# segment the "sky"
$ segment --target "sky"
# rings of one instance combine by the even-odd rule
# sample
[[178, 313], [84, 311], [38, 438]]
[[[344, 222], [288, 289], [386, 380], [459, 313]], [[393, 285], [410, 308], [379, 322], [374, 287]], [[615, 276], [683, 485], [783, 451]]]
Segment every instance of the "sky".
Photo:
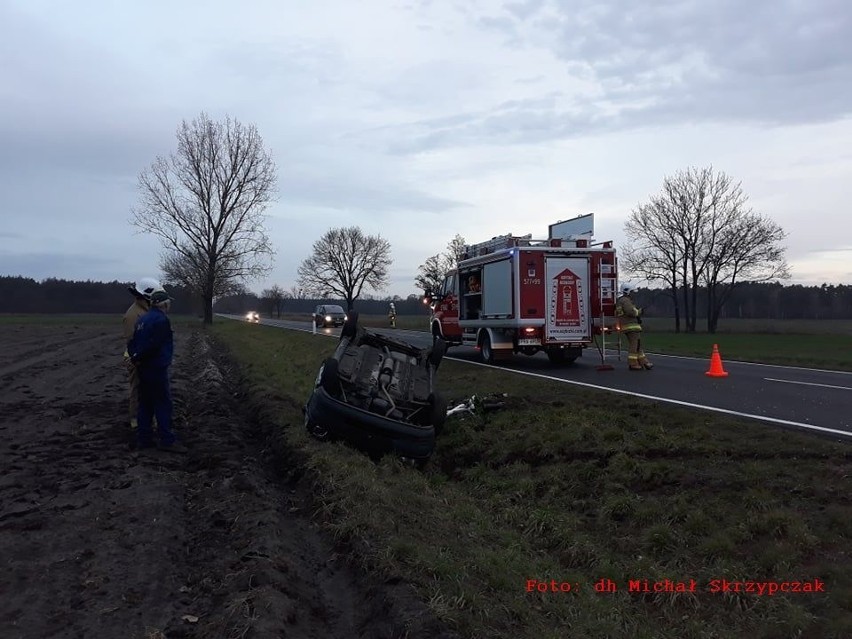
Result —
[[852, 4], [847, 0], [617, 0], [590, 2], [567, 0], [318, 0], [164, 1], [139, 2], [0, 0], [0, 275], [109, 281], [158, 276], [159, 242], [130, 225], [132, 207], [138, 204], [137, 176], [157, 158], [174, 152], [176, 127], [204, 112], [217, 120], [229, 116], [257, 127], [278, 168], [278, 193], [266, 212], [268, 233], [277, 251], [270, 276], [248, 284], [251, 290], [296, 284], [298, 266], [328, 228], [353, 225], [390, 240], [393, 260], [390, 285], [380, 295], [414, 294], [417, 268], [458, 233], [472, 243], [507, 233], [545, 237], [550, 223], [594, 212], [596, 239], [625, 243], [624, 223], [635, 207], [660, 191], [664, 178], [686, 168], [711, 166], [740, 182], [754, 210], [774, 219], [784, 230], [793, 284], [852, 284]]

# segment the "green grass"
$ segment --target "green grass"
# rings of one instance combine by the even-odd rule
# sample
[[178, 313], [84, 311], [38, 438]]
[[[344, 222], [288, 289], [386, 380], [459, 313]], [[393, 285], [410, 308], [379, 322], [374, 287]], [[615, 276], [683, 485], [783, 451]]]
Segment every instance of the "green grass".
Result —
[[723, 359], [750, 361], [762, 363], [847, 370], [852, 370], [852, 321], [824, 321], [816, 322], [800, 320], [776, 321], [738, 320], [726, 320], [717, 334], [699, 333], [674, 333], [671, 329], [671, 320], [661, 320], [657, 318], [647, 320], [644, 325], [643, 345], [647, 351], [667, 354], [709, 357], [714, 344], [718, 345]]
[[[388, 457], [377, 465], [342, 444], [319, 444], [305, 435], [300, 408], [309, 396], [320, 361], [334, 349], [335, 340], [236, 322], [216, 322], [212, 335], [242, 363], [259, 418], [279, 429], [290, 464], [300, 466], [313, 484], [318, 518], [368, 570], [410, 581], [435, 613], [466, 637], [797, 637], [852, 637], [852, 503], [849, 488], [852, 458], [848, 445], [711, 414], [663, 407], [644, 401], [588, 391], [449, 361], [442, 365], [438, 383], [449, 397], [498, 391], [510, 393], [507, 408], [483, 418], [450, 418], [433, 459], [424, 471], [415, 471]], [[774, 595], [712, 594], [704, 590], [710, 579], [793, 580], [814, 578], [825, 581], [827, 593]], [[698, 580], [698, 593], [627, 593], [627, 579]], [[526, 592], [528, 579], [574, 583], [571, 593]], [[617, 582], [616, 593], [596, 593], [591, 586], [605, 577]]]
[[[828, 334], [852, 336], [852, 319], [848, 320], [750, 319], [729, 318], [720, 320], [717, 332], [718, 336], [730, 333], [762, 333], [771, 335], [810, 334]], [[674, 321], [670, 318], [655, 318], [649, 317], [644, 320], [644, 328], [659, 332], [674, 332]], [[706, 332], [706, 319], [699, 318], [697, 324], [698, 332]]]

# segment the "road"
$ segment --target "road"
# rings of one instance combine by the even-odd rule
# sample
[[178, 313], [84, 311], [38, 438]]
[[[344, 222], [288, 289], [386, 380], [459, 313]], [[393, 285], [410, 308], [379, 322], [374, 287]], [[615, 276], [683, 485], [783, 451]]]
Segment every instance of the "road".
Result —
[[[521, 374], [546, 378], [554, 381], [625, 394], [677, 405], [747, 418], [818, 433], [835, 438], [852, 437], [852, 372], [813, 369], [724, 360], [724, 338], [720, 337], [719, 347], [727, 377], [714, 378], [704, 375], [709, 367], [709, 357], [703, 358], [649, 354], [655, 365], [654, 371], [627, 371], [626, 353], [622, 352], [620, 362], [615, 351], [608, 353], [607, 363], [613, 365], [614, 370], [598, 371], [601, 361], [599, 351], [590, 349], [575, 364], [561, 367], [551, 365], [544, 354], [532, 356], [517, 355], [498, 364], [499, 368]], [[431, 335], [422, 331], [379, 329], [417, 345], [431, 345]], [[453, 347], [447, 358], [484, 366], [478, 359], [478, 351], [469, 347]], [[310, 322], [263, 319], [261, 323], [288, 329], [312, 332]], [[339, 329], [317, 329], [317, 333], [334, 337], [339, 336]], [[222, 316], [242, 320], [242, 316]]]

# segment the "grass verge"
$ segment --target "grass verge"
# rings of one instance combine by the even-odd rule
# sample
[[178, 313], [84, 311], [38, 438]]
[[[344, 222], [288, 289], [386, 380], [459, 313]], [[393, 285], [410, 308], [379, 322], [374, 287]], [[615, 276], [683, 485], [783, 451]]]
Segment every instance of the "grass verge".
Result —
[[707, 357], [711, 354], [713, 345], [717, 344], [724, 359], [839, 370], [852, 370], [852, 334], [822, 332], [816, 328], [810, 333], [804, 332], [807, 328], [802, 322], [784, 328], [803, 332], [780, 332], [775, 333], [749, 332], [746, 324], [741, 325], [742, 332], [721, 332], [716, 334], [698, 333], [687, 334], [654, 330], [653, 326], [647, 329], [643, 339], [646, 351], [668, 354]]
[[[318, 516], [330, 532], [349, 545], [365, 569], [411, 582], [437, 615], [466, 637], [664, 637], [852, 637], [852, 506], [849, 489], [852, 459], [848, 445], [705, 413], [697, 413], [446, 361], [439, 372], [440, 386], [447, 395], [508, 391], [508, 408], [481, 418], [451, 419], [427, 470], [416, 472], [389, 458], [376, 465], [346, 445], [314, 443], [304, 431], [300, 409], [311, 391], [319, 362], [335, 348], [332, 338], [223, 321], [214, 325], [213, 336], [237, 358], [254, 395], [280, 428], [284, 443], [313, 481]], [[711, 581], [722, 580], [772, 582], [822, 580], [826, 592], [764, 595], [741, 592], [710, 593]], [[628, 592], [630, 580], [641, 580], [697, 583], [695, 592]], [[567, 584], [571, 592], [528, 592], [529, 582]], [[593, 586], [606, 578], [616, 584], [616, 592], [597, 593]]]

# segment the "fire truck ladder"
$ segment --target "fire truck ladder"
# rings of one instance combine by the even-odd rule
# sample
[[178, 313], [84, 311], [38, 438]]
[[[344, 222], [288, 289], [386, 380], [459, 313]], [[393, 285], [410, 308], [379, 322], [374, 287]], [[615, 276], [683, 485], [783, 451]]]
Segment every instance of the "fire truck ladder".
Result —
[[498, 250], [519, 246], [528, 245], [532, 238], [532, 234], [528, 234], [524, 236], [514, 236], [510, 234], [496, 236], [489, 240], [479, 243], [465, 246], [465, 254], [470, 258], [492, 253]]
[[[601, 275], [599, 279], [599, 293], [598, 297], [600, 305], [600, 344], [597, 339], [598, 335], [595, 335], [595, 341], [601, 357], [601, 364], [597, 366], [597, 371], [605, 371], [614, 370], [614, 367], [606, 362], [606, 336], [608, 329], [605, 322], [605, 317], [603, 308], [605, 298], [611, 302], [615, 302], [615, 294], [617, 282], [611, 265], [601, 264]], [[618, 350], [618, 360], [621, 361], [621, 333], [617, 330]]]

